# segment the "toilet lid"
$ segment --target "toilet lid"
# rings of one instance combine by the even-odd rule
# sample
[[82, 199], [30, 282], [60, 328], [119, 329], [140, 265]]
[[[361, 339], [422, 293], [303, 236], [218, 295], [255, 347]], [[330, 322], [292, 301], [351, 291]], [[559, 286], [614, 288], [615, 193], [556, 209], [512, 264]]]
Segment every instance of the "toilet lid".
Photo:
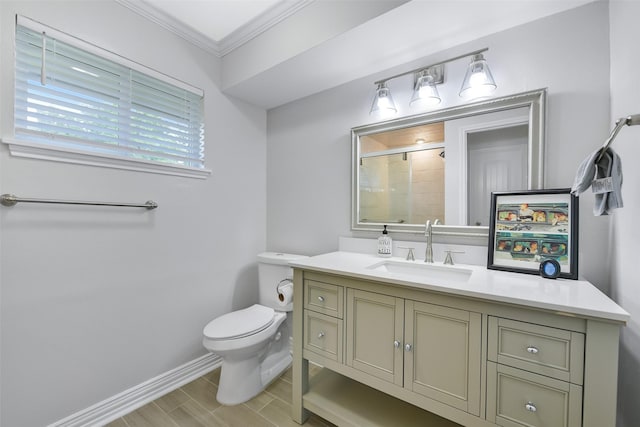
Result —
[[275, 312], [274, 309], [257, 304], [245, 309], [235, 311], [221, 316], [208, 323], [204, 329], [204, 335], [210, 339], [235, 339], [244, 337], [258, 332], [270, 326], [273, 322]]

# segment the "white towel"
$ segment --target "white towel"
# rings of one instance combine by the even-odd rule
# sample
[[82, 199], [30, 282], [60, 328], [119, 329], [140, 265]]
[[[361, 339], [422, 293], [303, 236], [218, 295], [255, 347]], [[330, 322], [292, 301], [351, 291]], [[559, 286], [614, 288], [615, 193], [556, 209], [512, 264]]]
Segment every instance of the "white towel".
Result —
[[572, 188], [571, 193], [575, 195], [579, 195], [591, 186], [595, 195], [595, 203], [593, 211], [595, 216], [606, 215], [612, 213], [612, 210], [623, 207], [621, 188], [623, 179], [622, 172], [621, 161], [619, 157], [611, 148], [607, 148], [604, 154], [596, 164], [596, 160], [602, 150], [600, 148], [588, 156], [580, 165], [577, 171]]

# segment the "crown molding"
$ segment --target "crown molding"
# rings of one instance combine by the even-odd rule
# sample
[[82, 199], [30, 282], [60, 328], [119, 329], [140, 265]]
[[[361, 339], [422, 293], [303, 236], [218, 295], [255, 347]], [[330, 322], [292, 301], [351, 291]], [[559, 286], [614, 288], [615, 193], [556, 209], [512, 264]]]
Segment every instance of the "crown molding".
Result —
[[220, 56], [220, 50], [218, 44], [214, 41], [193, 30], [193, 29], [178, 21], [168, 14], [144, 2], [137, 0], [114, 0], [118, 3], [145, 18], [155, 23], [172, 32], [182, 38], [212, 54]]
[[235, 30], [223, 39], [219, 41], [220, 56], [224, 56], [262, 33], [266, 31], [315, 1], [316, 0], [295, 0], [293, 1], [283, 1], [273, 6], [244, 25]]
[[175, 19], [174, 17], [144, 1], [136, 0], [114, 0], [118, 3], [145, 18], [161, 26], [189, 42], [218, 57], [226, 55], [300, 10], [316, 0], [305, 0], [283, 1], [259, 15], [218, 42], [214, 41]]

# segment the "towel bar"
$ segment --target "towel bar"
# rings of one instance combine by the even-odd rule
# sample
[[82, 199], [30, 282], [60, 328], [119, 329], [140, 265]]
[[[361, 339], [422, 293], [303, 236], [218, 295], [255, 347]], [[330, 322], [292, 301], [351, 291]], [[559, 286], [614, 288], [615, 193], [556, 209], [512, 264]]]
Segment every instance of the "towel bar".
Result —
[[0, 204], [4, 206], [13, 206], [19, 203], [37, 203], [60, 204], [83, 205], [111, 206], [120, 207], [141, 207], [150, 210], [157, 208], [158, 206], [156, 202], [149, 200], [143, 204], [125, 203], [102, 202], [98, 201], [80, 201], [60, 200], [25, 198], [21, 198], [11, 194], [2, 194], [0, 197]]
[[623, 126], [628, 125], [628, 126], [639, 125], [640, 123], [640, 113], [635, 115], [630, 115], [625, 118], [621, 118], [616, 121], [616, 125], [612, 131], [610, 135], [603, 145], [598, 156], [595, 161], [595, 163], [598, 163]]

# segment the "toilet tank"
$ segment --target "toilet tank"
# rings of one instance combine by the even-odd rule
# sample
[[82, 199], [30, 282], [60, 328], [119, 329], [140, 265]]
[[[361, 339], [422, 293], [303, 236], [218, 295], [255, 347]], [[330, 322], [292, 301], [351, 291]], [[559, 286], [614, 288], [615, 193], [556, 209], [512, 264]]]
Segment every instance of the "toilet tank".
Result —
[[292, 303], [282, 305], [278, 299], [278, 284], [285, 285], [289, 282], [281, 282], [286, 279], [292, 280], [293, 276], [293, 269], [288, 265], [289, 261], [301, 258], [305, 258], [307, 256], [274, 252], [265, 252], [258, 255], [259, 285], [259, 303], [264, 306], [271, 307], [279, 311], [292, 311], [293, 307]]

